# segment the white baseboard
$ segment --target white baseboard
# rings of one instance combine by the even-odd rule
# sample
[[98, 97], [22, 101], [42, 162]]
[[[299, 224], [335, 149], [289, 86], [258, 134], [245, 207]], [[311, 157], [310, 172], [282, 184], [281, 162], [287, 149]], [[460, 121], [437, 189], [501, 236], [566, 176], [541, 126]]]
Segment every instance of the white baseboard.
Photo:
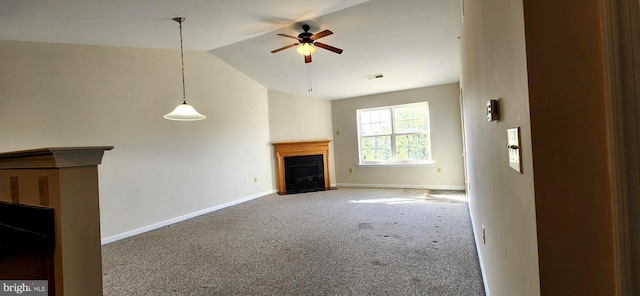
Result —
[[337, 183], [337, 187], [345, 187], [368, 188], [395, 188], [402, 189], [406, 188], [411, 189], [423, 189], [444, 190], [465, 190], [465, 185], [460, 186], [454, 185], [428, 185], [398, 184], [369, 184], [347, 183]]
[[123, 239], [137, 235], [163, 227], [199, 216], [205, 214], [225, 208], [245, 202], [264, 196], [277, 192], [274, 190], [272, 191], [265, 192], [238, 199], [230, 202], [184, 215], [163, 221], [129, 231], [101, 239], [101, 244], [103, 245]]
[[486, 274], [482, 254], [480, 251], [480, 240], [476, 231], [476, 226], [471, 208], [473, 207], [472, 203], [472, 199], [469, 199], [468, 203], [469, 205], [469, 212], [471, 220], [473, 231], [474, 238], [476, 246], [477, 252], [478, 257], [483, 281], [485, 290], [485, 294], [486, 296], [490, 296]]

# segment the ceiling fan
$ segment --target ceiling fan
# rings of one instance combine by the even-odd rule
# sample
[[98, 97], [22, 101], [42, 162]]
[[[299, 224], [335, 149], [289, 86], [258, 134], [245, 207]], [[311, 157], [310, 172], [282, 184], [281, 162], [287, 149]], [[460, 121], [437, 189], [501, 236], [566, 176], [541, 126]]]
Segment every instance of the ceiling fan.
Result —
[[284, 37], [292, 38], [298, 40], [298, 42], [270, 51], [274, 53], [299, 45], [298, 49], [297, 49], [299, 53], [304, 55], [305, 63], [311, 63], [312, 61], [311, 55], [315, 50], [315, 46], [340, 54], [344, 51], [343, 50], [320, 42], [315, 41], [319, 39], [327, 36], [333, 34], [333, 32], [329, 30], [325, 30], [315, 34], [308, 32], [311, 26], [304, 24], [301, 28], [305, 31], [296, 37], [291, 35], [283, 34], [276, 34]]

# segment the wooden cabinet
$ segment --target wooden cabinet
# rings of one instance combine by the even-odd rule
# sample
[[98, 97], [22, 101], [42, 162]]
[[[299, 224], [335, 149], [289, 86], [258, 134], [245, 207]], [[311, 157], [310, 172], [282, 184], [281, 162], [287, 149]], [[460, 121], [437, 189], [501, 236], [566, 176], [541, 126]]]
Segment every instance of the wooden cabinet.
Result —
[[[98, 147], [82, 147], [48, 148], [0, 153], [0, 201], [20, 205], [52, 208], [54, 213], [55, 241], [52, 257], [53, 274], [48, 277], [50, 285], [58, 296], [102, 295], [102, 279], [98, 174], [97, 165], [101, 163], [104, 151], [113, 149], [112, 145]], [[53, 295], [51, 289], [49, 295]]]

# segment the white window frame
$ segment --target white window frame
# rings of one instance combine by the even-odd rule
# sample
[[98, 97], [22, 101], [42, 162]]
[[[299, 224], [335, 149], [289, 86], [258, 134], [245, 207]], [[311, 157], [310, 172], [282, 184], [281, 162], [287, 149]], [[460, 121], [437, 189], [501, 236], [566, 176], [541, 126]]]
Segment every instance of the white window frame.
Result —
[[[423, 102], [395, 105], [362, 109], [356, 109], [358, 141], [358, 163], [362, 166], [376, 166], [427, 165], [435, 163], [433, 156], [431, 146], [431, 119], [428, 101], [423, 101]], [[387, 134], [391, 137], [391, 159], [387, 160], [363, 161], [362, 143], [362, 139], [370, 136], [363, 136], [362, 131], [361, 112], [374, 111], [377, 110], [389, 110], [391, 115], [391, 133]], [[395, 114], [394, 109], [419, 104], [426, 104], [428, 118], [427, 123], [427, 132], [421, 132], [397, 133], [395, 123]], [[424, 160], [396, 160], [397, 151], [396, 138], [399, 135], [405, 135], [407, 134], [427, 134], [428, 138], [427, 139], [430, 159]]]

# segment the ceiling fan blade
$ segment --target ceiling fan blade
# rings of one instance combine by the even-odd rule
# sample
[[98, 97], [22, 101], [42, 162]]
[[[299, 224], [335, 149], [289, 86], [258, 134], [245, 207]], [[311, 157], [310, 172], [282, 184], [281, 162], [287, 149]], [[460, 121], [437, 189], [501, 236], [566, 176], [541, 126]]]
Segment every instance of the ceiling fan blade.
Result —
[[304, 59], [305, 57], [305, 63], [311, 63], [312, 61], [311, 55], [306, 56], [305, 54]]
[[295, 44], [291, 44], [277, 49], [271, 51], [271, 53], [275, 53], [281, 51], [295, 46], [299, 44], [300, 43], [293, 43]]
[[340, 54], [344, 51], [343, 50], [326, 44], [315, 42], [314, 45], [316, 45], [318, 47], [334, 52], [338, 54]]
[[284, 34], [278, 34], [276, 35], [281, 36], [295, 39], [300, 41], [300, 39], [298, 37], [290, 35]]
[[324, 30], [324, 31], [317, 33], [311, 36], [311, 39], [316, 40], [329, 35], [333, 34], [333, 32], [329, 30]]

